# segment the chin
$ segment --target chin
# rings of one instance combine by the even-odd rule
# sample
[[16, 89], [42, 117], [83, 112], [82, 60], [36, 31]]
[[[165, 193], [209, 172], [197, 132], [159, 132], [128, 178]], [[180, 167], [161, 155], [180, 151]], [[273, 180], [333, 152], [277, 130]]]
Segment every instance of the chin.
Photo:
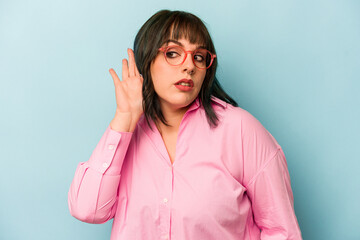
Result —
[[177, 109], [188, 107], [196, 98], [196, 96], [186, 96], [182, 95], [184, 96], [171, 96], [171, 99], [164, 99], [166, 103], [172, 106]]

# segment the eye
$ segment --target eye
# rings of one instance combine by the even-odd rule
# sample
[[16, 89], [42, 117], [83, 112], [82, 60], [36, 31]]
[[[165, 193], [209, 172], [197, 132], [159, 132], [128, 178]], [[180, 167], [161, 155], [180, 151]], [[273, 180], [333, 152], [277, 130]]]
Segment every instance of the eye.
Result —
[[172, 52], [168, 51], [166, 53], [166, 57], [169, 58], [174, 58], [179, 56], [179, 54], [177, 52], [171, 51]]
[[198, 62], [203, 62], [204, 61], [204, 57], [201, 55], [198, 54], [194, 56], [194, 60]]
[[194, 60], [198, 62], [203, 62], [205, 61], [207, 52], [205, 51], [203, 51], [199, 50], [201, 51], [196, 51], [194, 55]]
[[166, 57], [169, 58], [175, 58], [181, 56], [182, 52], [181, 49], [179, 49], [175, 47], [171, 48], [169, 48], [166, 52]]

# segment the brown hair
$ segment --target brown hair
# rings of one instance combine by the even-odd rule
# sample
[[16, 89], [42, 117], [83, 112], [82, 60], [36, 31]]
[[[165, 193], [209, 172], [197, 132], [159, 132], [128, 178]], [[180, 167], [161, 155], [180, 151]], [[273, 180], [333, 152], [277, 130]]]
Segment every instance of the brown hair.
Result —
[[[144, 113], [148, 124], [151, 128], [149, 121], [150, 117], [154, 122], [158, 119], [168, 126], [160, 107], [160, 103], [152, 82], [150, 70], [150, 66], [152, 62], [156, 57], [158, 53], [158, 49], [169, 39], [177, 40], [181, 38], [185, 38], [193, 44], [201, 44], [212, 53], [216, 54], [215, 48], [209, 33], [201, 19], [191, 13], [180, 11], [161, 10], [156, 13], [146, 21], [137, 34], [135, 38], [134, 45], [135, 60], [139, 71], [143, 76], [144, 80], [142, 89]], [[200, 104], [204, 107], [210, 127], [217, 127], [218, 118], [211, 105], [211, 96], [214, 96], [234, 106], [238, 105], [222, 88], [216, 77], [217, 59], [215, 58], [211, 67], [207, 70], [203, 84], [199, 93]]]

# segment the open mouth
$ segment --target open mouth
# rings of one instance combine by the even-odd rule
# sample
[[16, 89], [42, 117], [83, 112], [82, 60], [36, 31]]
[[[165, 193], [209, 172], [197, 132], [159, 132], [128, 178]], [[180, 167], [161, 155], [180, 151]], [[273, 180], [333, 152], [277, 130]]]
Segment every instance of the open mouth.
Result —
[[181, 79], [181, 80], [175, 83], [175, 85], [179, 86], [190, 87], [190, 88], [194, 87], [194, 82], [190, 79]]
[[192, 87], [191, 83], [179, 82], [181, 83], [175, 84], [178, 85], [185, 86]]
[[179, 81], [179, 82], [175, 84], [175, 87], [181, 91], [191, 91], [193, 89], [194, 85], [192, 81], [191, 80], [189, 81], [185, 81], [187, 82], [181, 81]]

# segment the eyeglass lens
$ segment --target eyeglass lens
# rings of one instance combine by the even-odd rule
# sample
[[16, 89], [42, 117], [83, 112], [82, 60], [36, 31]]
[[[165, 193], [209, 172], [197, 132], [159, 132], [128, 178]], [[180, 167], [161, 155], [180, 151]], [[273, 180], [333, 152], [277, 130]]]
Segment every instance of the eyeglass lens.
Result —
[[[166, 59], [170, 65], [180, 65], [184, 60], [186, 56], [185, 51], [180, 47], [175, 46], [173, 47], [169, 47], [165, 53]], [[204, 49], [198, 49], [192, 54], [193, 60], [193, 61], [197, 67], [202, 68], [208, 68], [211, 62], [211, 56], [210, 52]]]

